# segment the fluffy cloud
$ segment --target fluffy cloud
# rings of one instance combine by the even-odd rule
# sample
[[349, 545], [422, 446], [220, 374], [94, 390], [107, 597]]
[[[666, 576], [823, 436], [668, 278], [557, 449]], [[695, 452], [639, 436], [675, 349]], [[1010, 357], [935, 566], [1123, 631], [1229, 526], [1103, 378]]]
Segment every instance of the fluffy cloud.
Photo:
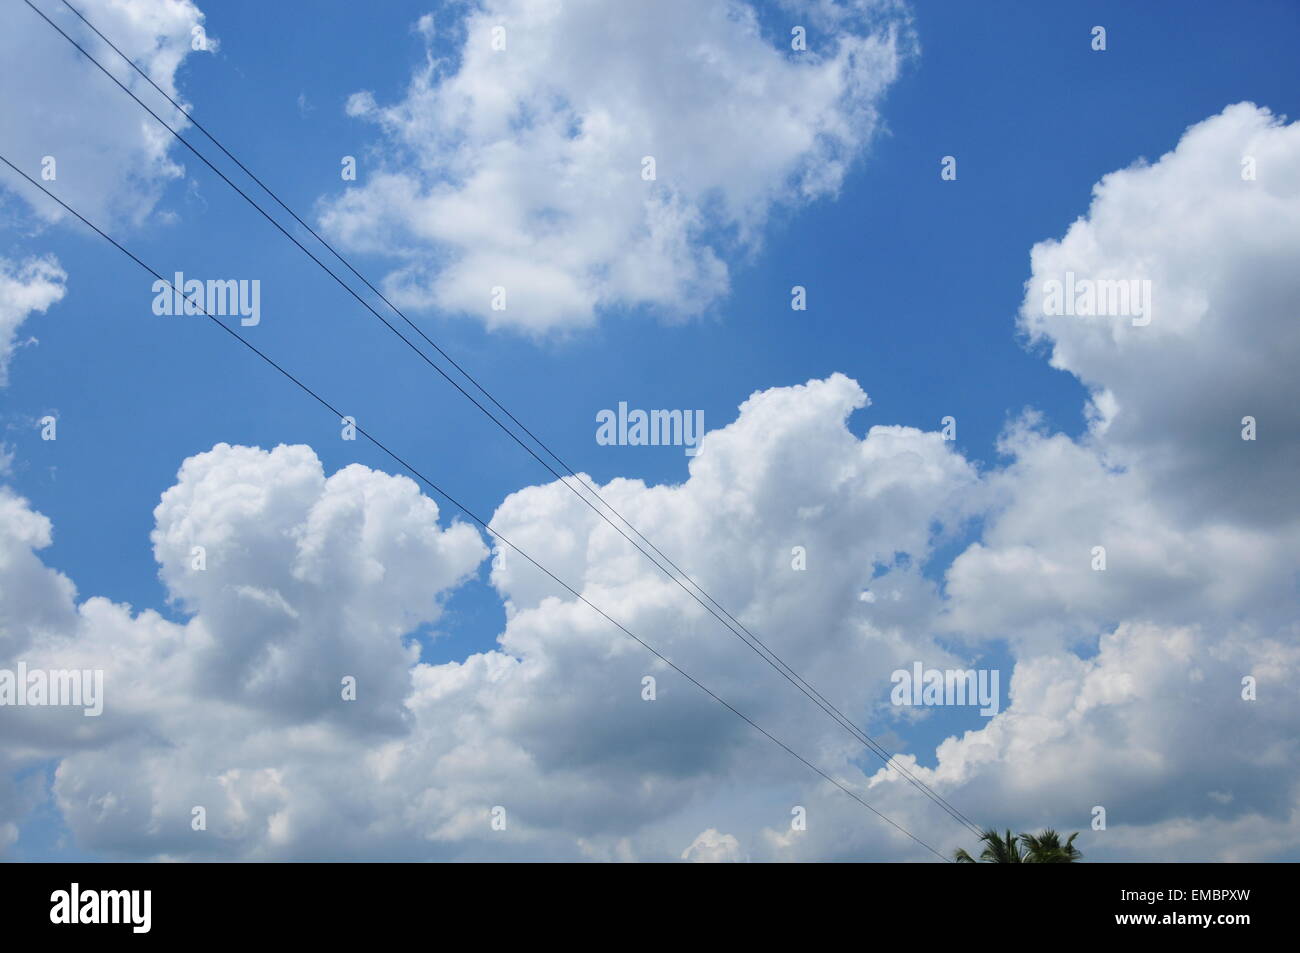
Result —
[[[355, 94], [348, 112], [377, 124], [385, 134], [383, 150], [364, 160], [358, 186], [326, 202], [320, 215], [326, 228], [351, 248], [396, 255], [402, 261], [386, 282], [401, 305], [475, 314], [490, 324], [540, 330], [591, 323], [599, 310], [645, 305], [676, 315], [696, 313], [728, 290], [727, 251], [755, 246], [759, 229], [775, 206], [798, 206], [834, 192], [877, 128], [876, 103], [895, 76], [908, 43], [906, 21], [892, 4], [855, 4], [810, 15], [815, 25], [806, 52], [790, 50], [790, 25], [806, 21], [789, 15], [767, 29], [747, 4], [714, 0], [628, 6], [613, 23], [595, 0], [562, 4], [488, 0], [451, 25], [421, 19], [421, 32], [450, 36], [459, 53], [452, 62], [429, 58], [400, 102], [381, 107], [370, 93]], [[506, 288], [505, 310], [492, 310], [492, 288]], [[655, 159], [655, 179], [643, 179], [643, 158]]]
[[[1284, 125], [1263, 109], [1240, 103], [1188, 130], [1174, 152], [1103, 178], [1087, 216], [1072, 225], [1062, 240], [1036, 245], [1020, 321], [1033, 340], [1049, 346], [1053, 364], [1078, 375], [1092, 390], [1089, 431], [1077, 442], [1042, 431], [1031, 417], [1020, 422], [1003, 441], [1011, 464], [988, 479], [991, 509], [981, 540], [956, 559], [947, 574], [946, 629], [971, 636], [1009, 638], [1019, 655], [1011, 688], [1012, 706], [983, 729], [941, 745], [936, 781], [961, 787], [972, 801], [1085, 822], [1094, 804], [1107, 808], [1111, 831], [1091, 836], [1099, 851], [1115, 858], [1258, 859], [1293, 854], [1300, 842], [1296, 741], [1300, 710], [1292, 687], [1300, 677], [1295, 570], [1300, 554], [1296, 484], [1299, 341], [1294, 316], [1300, 281], [1287, 264], [1300, 250], [1300, 125]], [[1044, 315], [1045, 283], [1070, 271], [1078, 278], [1151, 279], [1152, 321], [1135, 324], [1128, 316]], [[1258, 440], [1242, 440], [1242, 416], [1259, 420]], [[1258, 178], [1242, 179], [1243, 157], [1254, 157]], [[1242, 697], [1247, 676], [1257, 681], [1257, 701]], [[1105, 547], [1106, 570], [1093, 569], [1095, 546]], [[1243, 833], [1266, 828], [1270, 836], [1242, 844]]]
[[[438, 620], [441, 594], [459, 584], [488, 554], [476, 531], [460, 522], [440, 528], [438, 508], [409, 481], [352, 465], [326, 478], [309, 448], [281, 447], [268, 451], [222, 445], [188, 460], [155, 511], [154, 548], [172, 599], [190, 619], [183, 624], [94, 597], [76, 605], [70, 581], [40, 564], [35, 552], [50, 542], [50, 523], [13, 495], [4, 496], [0, 588], [23, 598], [4, 602], [0, 666], [26, 662], [30, 668], [104, 670], [105, 713], [89, 719], [76, 709], [6, 708], [6, 753], [29, 758], [62, 756], [56, 788], [69, 823], [106, 849], [138, 849], [141, 835], [164, 851], [188, 825], [191, 805], [210, 805], [230, 845], [259, 805], [274, 804], [284, 760], [300, 744], [331, 759], [403, 730], [410, 718], [404, 702], [418, 649], [407, 634]], [[356, 701], [342, 701], [342, 680], [356, 679]], [[269, 830], [270, 818], [256, 815], [253, 840]], [[174, 814], [180, 825], [169, 827], [159, 816]]]
[[[0, 84], [19, 93], [7, 95], [0, 109], [0, 137], [8, 157], [31, 177], [41, 180], [43, 157], [53, 157], [57, 178], [46, 186], [99, 226], [117, 222], [139, 224], [153, 210], [167, 182], [182, 175], [182, 168], [169, 157], [174, 138], [24, 3], [9, 3], [0, 8]], [[77, 7], [126, 54], [136, 61], [173, 98], [183, 102], [176, 87], [176, 72], [192, 50], [192, 28], [203, 25], [204, 15], [190, 0], [86, 0]], [[118, 79], [174, 127], [183, 128], [185, 121], [164, 99], [61, 4], [40, 4], [46, 15], [105, 65]], [[67, 213], [5, 167], [0, 179], [47, 221], [61, 220]], [[208, 38], [208, 50], [215, 49], [215, 39]]]
[[[188, 651], [204, 691], [295, 721], [337, 714], [340, 676], [353, 675], [361, 685], [357, 708], [369, 719], [400, 719], [409, 666], [419, 650], [403, 644], [402, 636], [439, 616], [438, 594], [455, 587], [484, 557], [486, 551], [475, 529], [459, 523], [444, 531], [438, 527], [438, 507], [407, 478], [386, 476], [354, 464], [326, 478], [314, 453], [304, 447], [280, 447], [271, 452], [221, 445], [187, 461], [155, 511], [154, 551], [171, 598], [194, 617]], [[194, 547], [202, 547], [206, 569], [194, 570]], [[358, 711], [349, 710], [350, 724], [358, 723]]]
[[19, 326], [33, 312], [42, 313], [64, 296], [66, 275], [53, 258], [28, 259], [20, 263], [0, 257], [0, 386], [7, 384], [9, 362], [18, 343], [17, 336]]
[[[1202, 511], [1196, 519], [1185, 518], [1186, 501], [1175, 496], [1176, 484], [1155, 479], [1145, 468], [1115, 469], [1088, 440], [1081, 444], [1022, 425], [1009, 435], [1002, 448], [1014, 457], [1006, 468], [988, 476], [985, 488], [992, 506], [981, 539], [955, 559], [948, 571], [946, 628], [987, 638], [1008, 638], [1022, 654], [1096, 643], [1098, 632], [1124, 619], [1146, 619], [1183, 627], [1207, 619], [1231, 619], [1246, 609], [1252, 619], [1275, 629], [1293, 617], [1294, 580], [1287, 568], [1300, 562], [1300, 535], [1295, 528], [1263, 527]], [[1105, 571], [1094, 569], [1102, 553], [1094, 554], [1096, 546], [1104, 549]], [[1224, 499], [1234, 494], [1231, 481], [1222, 486]]]
[[[1300, 512], [1300, 482], [1288, 477], [1300, 470], [1300, 378], [1294, 371], [1300, 348], [1300, 325], [1294, 319], [1300, 276], [1289, 264], [1300, 246], [1300, 124], [1287, 124], [1254, 104], [1240, 103], [1189, 129], [1176, 148], [1153, 164], [1142, 163], [1106, 176], [1095, 186], [1089, 214], [1072, 225], [1061, 240], [1036, 244], [1031, 255], [1033, 272], [1021, 312], [1021, 324], [1032, 340], [1050, 347], [1052, 365], [1077, 375], [1093, 391], [1094, 441], [1116, 465], [1139, 465], [1161, 484], [1162, 495], [1185, 504], [1181, 518], [1249, 518], [1266, 527]], [[1044, 284], [1069, 272], [1086, 279], [1150, 280], [1151, 323], [1135, 325], [1131, 317], [1044, 315]], [[1259, 440], [1241, 440], [1242, 417], [1256, 417]]]
[[[1272, 631], [1285, 624], [1295, 596], [1290, 567], [1300, 554], [1300, 511], [1294, 475], [1300, 463], [1300, 380], [1293, 371], [1300, 355], [1293, 303], [1300, 298], [1300, 276], [1284, 264], [1300, 247], [1300, 124], [1286, 125], [1258, 106], [1238, 104], [1188, 130], [1175, 150], [1158, 160], [1108, 175], [1096, 186], [1090, 212], [1071, 226], [1063, 239], [1035, 245], [1020, 322], [1032, 341], [1049, 348], [1052, 364], [1077, 375], [1091, 390], [1089, 430], [1078, 443], [1040, 432], [1032, 419], [1021, 421], [1003, 440], [1012, 464], [989, 480], [994, 510], [982, 542], [956, 560], [949, 575], [954, 628], [1011, 632], [1027, 646], [1038, 632], [1094, 634], [1098, 626], [1134, 618], [1181, 626], [1207, 619], [1234, 619], [1243, 611]], [[1150, 324], [1115, 315], [1084, 316], [1044, 314], [1046, 283], [1070, 272], [1078, 279], [1149, 279], [1152, 283]], [[1093, 546], [1106, 547], [1107, 571], [1092, 570]], [[1243, 440], [1242, 416], [1258, 420], [1257, 440]], [[1257, 178], [1242, 179], [1243, 156], [1254, 159]], [[1001, 594], [996, 601], [980, 596], [991, 589]]]
[[46, 517], [32, 511], [24, 500], [16, 496], [6, 487], [0, 487], [0, 526], [5, 527], [0, 542], [0, 573], [3, 577], [5, 598], [0, 604], [0, 659], [11, 660], [35, 640], [42, 640], [67, 629], [74, 617], [70, 608], [75, 590], [68, 578], [43, 565], [37, 553], [52, 543], [52, 525]]
[[700, 834], [682, 854], [681, 859], [696, 863], [735, 862], [744, 859], [738, 839], [729, 834], [722, 834], [711, 828]]
[[[1018, 662], [1011, 690], [1013, 706], [983, 729], [941, 744], [936, 781], [961, 787], [969, 801], [1001, 803], [1005, 814], [1049, 822], [1053, 816], [1071, 817], [1082, 828], [1097, 805], [1106, 809], [1107, 830], [1088, 834], [1089, 846], [1101, 857], [1117, 859], [1214, 859], [1230, 848], [1241, 859], [1265, 859], [1300, 847], [1296, 728], [1300, 721], [1300, 705], [1292, 688], [1300, 671], [1295, 625], [1274, 632], [1247, 622], [1229, 626], [1216, 621], [1181, 627], [1126, 621], [1100, 637], [1094, 657], [1083, 659], [1068, 653], [1034, 656]], [[1274, 838], [1245, 845], [1207, 833], [1252, 819], [1274, 824]], [[1166, 854], [1160, 847], [1160, 827], [1178, 821], [1188, 834]], [[1250, 675], [1258, 681], [1258, 700], [1243, 699], [1242, 677]]]

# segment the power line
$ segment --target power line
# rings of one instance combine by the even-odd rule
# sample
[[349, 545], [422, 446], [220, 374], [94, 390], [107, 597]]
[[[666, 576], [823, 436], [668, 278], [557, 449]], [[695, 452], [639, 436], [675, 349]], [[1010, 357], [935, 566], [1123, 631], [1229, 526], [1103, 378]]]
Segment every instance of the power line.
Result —
[[428, 364], [654, 565], [764, 661], [892, 769], [964, 827], [979, 836], [981, 828], [896, 760], [895, 756], [868, 735], [687, 574], [599, 494], [598, 490], [582, 477], [495, 398], [489, 391], [417, 326], [342, 255], [299, 216], [201, 124], [67, 0], [61, 1], [87, 26], [232, 161], [442, 357], [591, 494], [596, 500], [663, 560], [656, 559], [506, 425], [382, 315], [191, 144], [29, 0], [23, 1], [207, 166]]
[[[873, 813], [945, 862], [951, 862], [933, 847], [873, 807], [846, 786], [806, 759], [617, 621], [499, 532], [358, 424], [355, 429], [381, 451], [481, 527], [602, 617], [750, 726]], [[0, 153], [1, 161], [132, 260], [153, 277], [176, 293], [181, 293], [158, 272], [78, 212], [40, 183], [30, 177]], [[340, 419], [343, 415], [315, 391], [277, 363], [245, 338], [205, 309], [200, 308], [201, 313]]]

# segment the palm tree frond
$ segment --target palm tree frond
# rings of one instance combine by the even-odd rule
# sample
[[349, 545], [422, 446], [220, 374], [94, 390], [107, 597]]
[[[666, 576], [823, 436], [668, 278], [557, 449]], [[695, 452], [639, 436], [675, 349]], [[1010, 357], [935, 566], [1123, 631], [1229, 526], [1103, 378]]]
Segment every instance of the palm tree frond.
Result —
[[[1070, 863], [1082, 859], [1082, 852], [1073, 845], [1079, 832], [1072, 833], [1062, 845], [1060, 833], [1049, 827], [1036, 834], [1024, 832], [1016, 835], [1009, 828], [1002, 834], [991, 828], [981, 832], [980, 841], [983, 846], [978, 861], [984, 863]], [[955, 862], [972, 863], [978, 862], [965, 850], [959, 847], [954, 854]]]

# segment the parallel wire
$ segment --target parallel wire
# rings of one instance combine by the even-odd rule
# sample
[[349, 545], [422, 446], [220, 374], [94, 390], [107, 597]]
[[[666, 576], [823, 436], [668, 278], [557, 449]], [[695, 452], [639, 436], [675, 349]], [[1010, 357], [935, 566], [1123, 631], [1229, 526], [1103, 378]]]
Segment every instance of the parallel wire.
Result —
[[[664, 663], [761, 734], [880, 818], [943, 861], [950, 862], [942, 853], [872, 806], [856, 793], [784, 743], [616, 620], [506, 537], [358, 424], [355, 429], [377, 448], [491, 535]], [[182, 293], [153, 268], [42, 185], [20, 169], [1, 153], [0, 161], [42, 192], [175, 293]], [[225, 323], [201, 307], [202, 314], [336, 416], [343, 416], [333, 405]]]
[[[489, 391], [415, 324], [345, 258], [199, 122], [67, 0], [61, 2], [203, 134], [415, 332], [591, 494], [604, 509], [597, 506], [419, 348], [287, 230], [171, 126], [29, 0], [23, 1], [225, 182], [456, 389], [688, 595], [844, 729], [956, 821], [979, 836], [982, 829], [911, 772], [816, 689], [704, 589], [600, 495], [599, 491], [582, 477], [495, 398]], [[656, 558], [608, 517], [606, 509], [653, 551]]]

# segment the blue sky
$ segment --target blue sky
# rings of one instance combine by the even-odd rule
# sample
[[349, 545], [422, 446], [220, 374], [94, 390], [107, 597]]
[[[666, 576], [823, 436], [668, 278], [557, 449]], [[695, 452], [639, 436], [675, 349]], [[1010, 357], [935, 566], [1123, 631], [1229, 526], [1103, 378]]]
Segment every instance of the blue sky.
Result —
[[[730, 292], [698, 316], [676, 321], [641, 305], [612, 308], [591, 328], [539, 338], [434, 310], [417, 318], [423, 328], [569, 463], [603, 481], [621, 475], [674, 484], [686, 478], [687, 458], [676, 448], [604, 447], [595, 443], [595, 412], [610, 406], [701, 408], [710, 431], [735, 420], [737, 405], [753, 392], [843, 372], [861, 383], [873, 402], [849, 421], [855, 435], [878, 423], [936, 430], [947, 413], [958, 417], [958, 448], [981, 468], [999, 466], [995, 443], [1008, 422], [1028, 406], [1043, 412], [1048, 428], [1076, 438], [1084, 432], [1086, 391], [1076, 376], [1054, 369], [1015, 329], [1033, 246], [1087, 213], [1092, 186], [1108, 172], [1169, 152], [1187, 127], [1244, 100], [1290, 117], [1300, 111], [1300, 63], [1294, 55], [1300, 7], [1286, 2], [1209, 3], [921, 3], [911, 7], [919, 48], [880, 102], [881, 129], [834, 196], [774, 212], [756, 249], [731, 256]], [[309, 443], [331, 473], [353, 461], [392, 472], [392, 462], [364, 442], [342, 442], [332, 417], [201, 320], [151, 315], [152, 279], [98, 238], [66, 225], [36, 229], [11, 192], [2, 201], [4, 255], [54, 254], [68, 274], [66, 298], [23, 327], [40, 341], [17, 351], [0, 402], [0, 437], [15, 452], [9, 484], [55, 524], [54, 543], [41, 557], [76, 582], [79, 591], [185, 619], [168, 605], [149, 540], [153, 509], [183, 460], [220, 442], [263, 447]], [[548, 475], [191, 155], [175, 148], [186, 175], [167, 186], [154, 214], [141, 227], [114, 226], [111, 233], [164, 275], [257, 277], [263, 282], [259, 346], [484, 516], [522, 486], [544, 482]], [[399, 101], [425, 50], [412, 26], [430, 4], [326, 2], [305, 16], [242, 0], [204, 6], [208, 32], [222, 41], [215, 55], [188, 57], [177, 80], [199, 119], [304, 218], [341, 193], [339, 157], [356, 155], [364, 177], [386, 145], [377, 127], [344, 113], [348, 96], [369, 89], [380, 103]], [[479, 581], [458, 590], [424, 642], [424, 660], [441, 663], [491, 648], [505, 621], [500, 602], [486, 583], [486, 562]], [[941, 738], [982, 722], [969, 712], [942, 712], [895, 738], [928, 765]], [[17, 855], [31, 860], [75, 856], [52, 846], [60, 820], [46, 807], [25, 823]], [[101, 75], [81, 75], [72, 94], [86, 111], [124, 95]], [[354, 253], [352, 263], [375, 280], [392, 265], [384, 256]], [[43, 443], [32, 421], [56, 412], [60, 439]], [[1095, 22], [1108, 28], [1108, 50], [1090, 51], [1087, 33]], [[990, 665], [1010, 665], [1005, 647], [990, 641], [982, 655]], [[808, 288], [808, 311], [789, 309], [790, 287]], [[958, 181], [940, 181], [940, 158], [957, 157]], [[765, 22], [783, 23], [786, 14], [760, 6]]]

